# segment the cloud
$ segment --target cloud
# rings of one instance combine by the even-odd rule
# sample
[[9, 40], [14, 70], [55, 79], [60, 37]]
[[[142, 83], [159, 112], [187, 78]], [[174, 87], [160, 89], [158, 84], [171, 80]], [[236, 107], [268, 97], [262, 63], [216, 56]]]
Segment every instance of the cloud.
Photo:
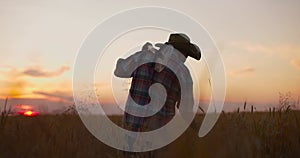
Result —
[[247, 74], [251, 74], [255, 72], [255, 69], [251, 67], [244, 67], [244, 68], [230, 72], [230, 74], [235, 75], [233, 76], [237, 76]]
[[286, 43], [280, 44], [264, 44], [252, 42], [238, 41], [234, 41], [236, 42], [231, 42], [230, 45], [235, 48], [240, 50], [241, 51], [245, 51], [251, 53], [258, 53], [267, 54], [273, 56], [277, 56], [282, 59], [289, 63], [293, 66], [298, 69], [300, 69], [300, 55], [299, 57], [300, 49], [300, 45], [294, 44], [284, 44]]
[[280, 57], [291, 59], [298, 55], [300, 51], [300, 47], [299, 45], [291, 44], [265, 44], [252, 42], [242, 41], [235, 41], [230, 43], [231, 46], [251, 53], [262, 53], [272, 55], [280, 55]]
[[26, 89], [26, 88], [30, 86], [32, 86], [32, 84], [26, 81], [22, 80], [3, 80], [1, 81], [0, 82], [0, 87], [1, 91], [0, 93], [0, 97], [19, 97], [27, 94]]
[[296, 68], [300, 70], [300, 58], [296, 58], [298, 59], [294, 59], [289, 62]]
[[14, 79], [19, 78], [25, 76], [27, 76], [39, 78], [45, 78], [56, 77], [61, 75], [65, 72], [71, 69], [67, 66], [62, 66], [58, 69], [57, 70], [49, 71], [45, 70], [41, 67], [40, 66], [28, 67], [24, 69], [19, 69], [12, 66], [8, 66], [6, 65], [2, 67], [0, 67], [0, 75], [3, 77], [10, 79]]
[[[3, 97], [32, 97], [32, 90], [36, 88], [42, 86], [38, 84], [32, 84], [29, 80], [28, 78], [23, 78], [27, 76], [39, 78], [48, 78], [55, 77], [61, 75], [66, 71], [70, 69], [69, 67], [65, 66], [61, 66], [59, 69], [51, 71], [44, 70], [43, 68], [39, 67], [38, 66], [25, 68], [26, 69], [17, 68], [13, 66], [1, 65], [4, 67], [0, 67], [0, 98]], [[59, 85], [58, 87], [62, 86], [66, 88], [70, 88], [69, 87], [68, 83], [63, 85]], [[50, 86], [51, 88], [56, 87], [57, 87], [54, 82], [54, 85]], [[71, 97], [67, 98], [66, 97], [62, 99], [69, 100], [71, 99], [69, 98]], [[46, 93], [43, 95], [51, 95]], [[56, 96], [56, 98], [60, 97]]]
[[40, 95], [53, 98], [62, 99], [66, 101], [71, 102], [73, 101], [73, 99], [72, 95], [68, 94], [70, 93], [64, 92], [58, 92], [60, 91], [53, 92], [49, 92], [37, 91], [33, 91], [33, 95], [34, 94]]
[[22, 72], [25, 75], [33, 77], [54, 77], [62, 75], [64, 72], [69, 70], [70, 68], [66, 66], [63, 66], [57, 70], [53, 71], [48, 71], [41, 69], [43, 68], [37, 67], [28, 68]]
[[238, 48], [243, 49], [246, 51], [251, 52], [260, 52], [269, 54], [273, 54], [274, 52], [273, 48], [272, 48], [269, 46], [263, 45], [258, 43], [254, 43], [242, 41], [237, 42], [236, 40], [235, 42], [231, 42], [231, 46]]

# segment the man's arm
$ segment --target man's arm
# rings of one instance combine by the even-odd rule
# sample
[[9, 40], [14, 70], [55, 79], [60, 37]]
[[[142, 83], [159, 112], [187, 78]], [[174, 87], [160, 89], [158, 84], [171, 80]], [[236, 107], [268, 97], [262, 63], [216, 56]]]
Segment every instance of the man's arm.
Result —
[[130, 64], [134, 64], [131, 62], [134, 62], [130, 59], [125, 59], [119, 58], [121, 59], [118, 59], [116, 66], [116, 68], [114, 72], [114, 75], [121, 78], [130, 78], [132, 73], [128, 70], [132, 69], [130, 68]]
[[114, 70], [114, 75], [121, 78], [130, 78], [132, 74], [137, 67], [141, 65], [140, 63], [143, 61], [147, 61], [147, 60], [151, 61], [151, 57], [152, 59], [154, 56], [154, 52], [153, 54], [154, 49], [152, 46], [152, 44], [147, 42], [144, 46], [143, 45], [142, 51], [137, 52], [125, 59], [120, 58], [117, 62], [115, 72]]

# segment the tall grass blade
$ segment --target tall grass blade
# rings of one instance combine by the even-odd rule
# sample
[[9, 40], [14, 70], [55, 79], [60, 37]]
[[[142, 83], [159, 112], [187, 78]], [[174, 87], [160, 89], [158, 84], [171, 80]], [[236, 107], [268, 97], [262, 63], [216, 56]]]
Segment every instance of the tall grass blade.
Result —
[[244, 104], [244, 111], [245, 111], [247, 103], [247, 101], [245, 101]]
[[8, 116], [10, 112], [10, 108], [8, 111], [7, 108], [8, 99], [7, 97], [4, 104], [4, 108], [1, 113], [0, 120], [0, 136], [1, 134], [4, 130], [7, 120]]
[[198, 106], [198, 108], [199, 108], [201, 112], [205, 114], [205, 112], [201, 106]]

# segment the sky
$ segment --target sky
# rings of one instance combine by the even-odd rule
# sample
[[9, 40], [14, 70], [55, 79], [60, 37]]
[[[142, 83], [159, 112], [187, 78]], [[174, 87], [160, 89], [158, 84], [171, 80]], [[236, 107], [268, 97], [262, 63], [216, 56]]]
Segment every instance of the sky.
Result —
[[[295, 100], [300, 96], [300, 22], [299, 18], [300, 12], [300, 1], [296, 0], [261, 0], [243, 1], [239, 0], [217, 1], [141, 0], [128, 0], [124, 1], [106, 0], [101, 1], [89, 0], [77, 0], [73, 1], [63, 0], [48, 0], [44, 1], [30, 0], [26, 1], [16, 0], [1, 0], [0, 5], [0, 18], [1, 24], [0, 35], [0, 97], [18, 98], [23, 100], [45, 99], [45, 101], [57, 101], [72, 105], [72, 74], [74, 61], [81, 44], [87, 35], [94, 27], [105, 19], [122, 10], [146, 6], [157, 6], [171, 8], [183, 12], [201, 24], [209, 33], [219, 49], [224, 62], [227, 80], [226, 102], [242, 102], [246, 100], [254, 104], [277, 104], [279, 92], [283, 93], [290, 92]], [[108, 50], [119, 52], [111, 56], [107, 56], [104, 62], [109, 66], [97, 68], [96, 77], [96, 87], [105, 103], [113, 103], [113, 91], [109, 80], [116, 80], [112, 75], [113, 67], [119, 55], [126, 56], [126, 52], [115, 47], [126, 43], [131, 48], [138, 48], [141, 43], [134, 37], [143, 35], [146, 41], [166, 41], [169, 32], [158, 30], [144, 30], [144, 32], [135, 31], [117, 40]], [[201, 100], [209, 100], [210, 96], [209, 82], [205, 79], [209, 78], [208, 72], [204, 69], [200, 76], [199, 83], [201, 87]], [[120, 92], [125, 96], [130, 80], [125, 80]], [[206, 63], [200, 61], [204, 68]]]

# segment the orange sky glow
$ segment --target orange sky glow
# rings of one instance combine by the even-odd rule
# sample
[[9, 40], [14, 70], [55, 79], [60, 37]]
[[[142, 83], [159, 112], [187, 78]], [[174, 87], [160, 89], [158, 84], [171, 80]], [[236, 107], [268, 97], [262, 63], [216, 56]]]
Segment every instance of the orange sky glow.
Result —
[[[300, 93], [300, 9], [300, 1], [294, 0], [285, 2], [281, 1], [273, 1], [263, 2], [256, 0], [247, 3], [238, 1], [230, 2], [220, 1], [218, 6], [211, 2], [201, 2], [195, 1], [191, 4], [180, 1], [167, 1], [145, 1], [119, 2], [117, 6], [113, 1], [94, 2], [86, 3], [80, 2], [71, 6], [67, 2], [62, 3], [51, 1], [34, 1], [15, 3], [8, 1], [0, 1], [0, 8], [1, 32], [0, 43], [0, 98], [41, 99], [57, 102], [64, 102], [71, 105], [73, 101], [72, 94], [72, 70], [77, 51], [88, 32], [98, 23], [118, 11], [134, 7], [150, 5], [158, 5], [179, 10], [194, 18], [206, 28], [211, 35], [219, 49], [224, 62], [227, 82], [226, 102], [242, 102], [246, 100], [254, 104], [276, 104], [280, 93], [291, 92], [293, 100], [299, 99]], [[112, 74], [117, 58], [124, 54], [119, 46], [126, 49], [137, 47], [143, 43], [134, 39], [142, 34], [146, 41], [167, 41], [168, 33], [155, 30], [147, 30], [143, 32], [136, 32], [123, 37], [107, 50], [112, 53], [118, 51], [119, 53], [107, 56], [106, 67], [100, 67], [96, 73], [96, 87], [101, 102], [108, 104], [115, 103], [114, 95], [119, 92], [124, 101], [128, 92], [130, 80], [124, 80], [118, 92], [114, 91], [109, 81], [113, 78]], [[193, 81], [199, 83], [200, 95], [200, 101], [209, 101], [211, 96], [210, 86], [208, 80], [210, 76], [203, 59], [199, 64], [202, 68], [198, 75], [200, 81]], [[194, 63], [191, 58], [188, 62]], [[157, 34], [161, 36], [152, 37]], [[125, 42], [128, 47], [123, 46]], [[55, 7], [59, 3], [60, 7]]]

